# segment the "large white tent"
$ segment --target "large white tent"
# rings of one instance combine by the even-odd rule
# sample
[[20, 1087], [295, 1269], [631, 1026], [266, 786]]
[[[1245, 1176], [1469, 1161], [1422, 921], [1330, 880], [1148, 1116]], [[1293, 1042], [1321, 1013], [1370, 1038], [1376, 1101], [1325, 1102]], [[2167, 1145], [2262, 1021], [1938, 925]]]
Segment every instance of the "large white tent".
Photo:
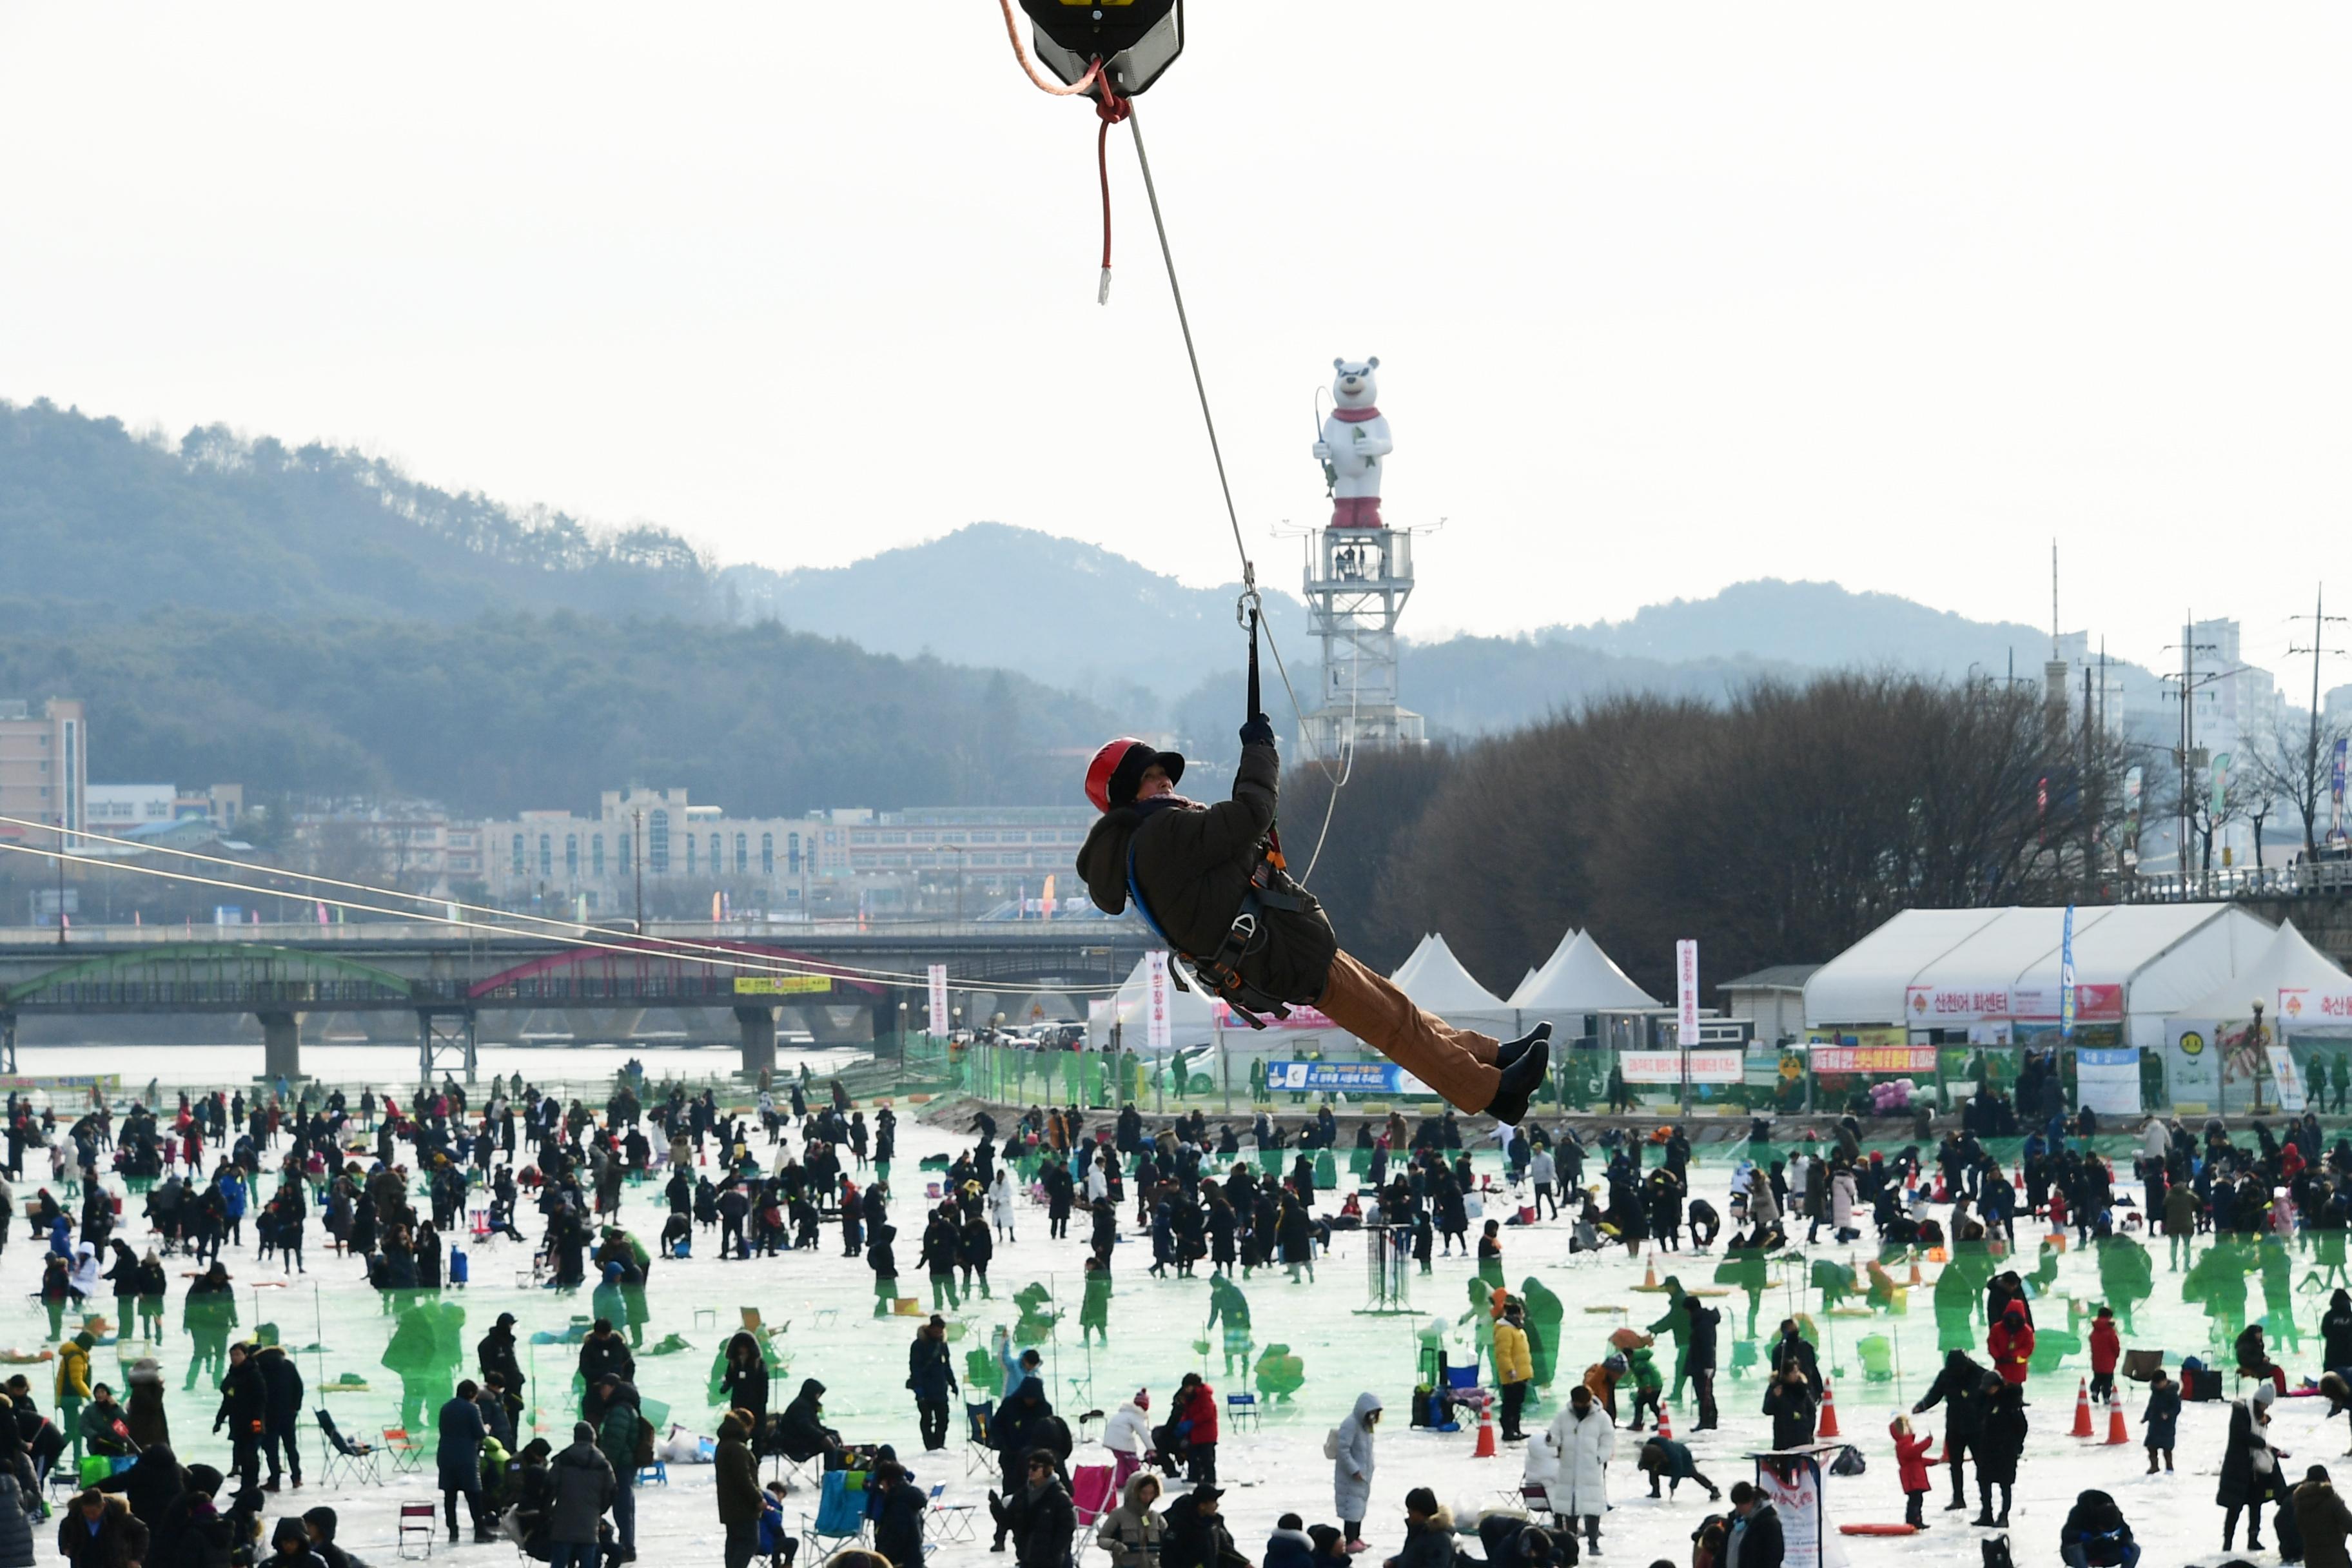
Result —
[[1423, 1009], [1445, 1017], [1464, 1014], [1506, 1014], [1510, 1008], [1503, 999], [1486, 988], [1462, 965], [1441, 935], [1429, 935], [1391, 978], [1394, 984]]
[[1654, 1009], [1662, 1005], [1631, 980], [1586, 931], [1570, 931], [1548, 962], [1521, 984], [1509, 999], [1507, 1006], [1528, 1016], [1529, 1021], [1604, 1012]]
[[[1816, 972], [1805, 986], [1805, 1019], [1811, 1026], [1964, 1027], [1982, 1023], [2048, 1024], [2057, 1020], [2065, 911], [2062, 907], [1901, 912]], [[2248, 969], [2273, 941], [2273, 927], [2234, 904], [2197, 903], [2087, 907], [2074, 911], [2074, 950], [2079, 1023], [2124, 1023], [2126, 1042], [2152, 1047], [2164, 1044], [2166, 1018]]]
[[2302, 1006], [2305, 998], [2318, 995], [2336, 998], [2352, 990], [2352, 975], [2314, 946], [2290, 921], [2282, 924], [2267, 946], [2243, 972], [2178, 1010], [2176, 1016], [2212, 1023], [2251, 1020], [2253, 1002], [2260, 1002], [2283, 1031], [2292, 1034], [2352, 1035], [2352, 1019], [2330, 1016], [2334, 1010]]

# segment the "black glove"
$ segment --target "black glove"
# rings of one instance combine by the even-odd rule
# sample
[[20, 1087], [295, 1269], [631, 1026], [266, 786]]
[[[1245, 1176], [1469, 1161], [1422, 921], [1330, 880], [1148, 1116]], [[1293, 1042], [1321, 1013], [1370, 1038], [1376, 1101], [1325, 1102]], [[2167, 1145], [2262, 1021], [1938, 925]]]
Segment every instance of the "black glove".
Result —
[[1260, 713], [1252, 717], [1239, 731], [1239, 738], [1244, 745], [1259, 744], [1275, 745], [1276, 738], [1272, 725], [1266, 715]]

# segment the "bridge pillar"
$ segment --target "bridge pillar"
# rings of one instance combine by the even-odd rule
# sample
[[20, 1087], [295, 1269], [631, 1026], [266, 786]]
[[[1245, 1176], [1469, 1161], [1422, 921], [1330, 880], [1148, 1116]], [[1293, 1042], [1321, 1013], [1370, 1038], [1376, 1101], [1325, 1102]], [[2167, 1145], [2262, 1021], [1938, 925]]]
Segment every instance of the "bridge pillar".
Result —
[[289, 1012], [264, 1012], [257, 1015], [263, 1032], [265, 1054], [264, 1077], [273, 1080], [281, 1075], [290, 1082], [301, 1079], [299, 1051], [301, 1015]]
[[16, 1016], [12, 1013], [0, 1014], [0, 1070], [13, 1075], [18, 1071], [16, 1049]]
[[776, 1060], [776, 1013], [772, 1007], [738, 1005], [732, 1009], [740, 1026], [741, 1042], [741, 1077], [756, 1081], [762, 1073], [772, 1074]]

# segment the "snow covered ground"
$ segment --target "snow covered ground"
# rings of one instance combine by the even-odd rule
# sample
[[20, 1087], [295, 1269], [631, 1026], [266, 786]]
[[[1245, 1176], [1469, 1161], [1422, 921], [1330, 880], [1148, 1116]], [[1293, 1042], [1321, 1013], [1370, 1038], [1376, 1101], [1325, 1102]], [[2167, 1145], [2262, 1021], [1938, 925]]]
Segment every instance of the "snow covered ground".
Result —
[[[1307, 1385], [1293, 1404], [1265, 1409], [1258, 1431], [1225, 1430], [1219, 1458], [1226, 1512], [1242, 1550], [1255, 1561], [1278, 1514], [1294, 1510], [1310, 1523], [1334, 1519], [1323, 1435], [1367, 1388], [1387, 1403], [1368, 1533], [1377, 1561], [1401, 1544], [1403, 1493], [1425, 1483], [1455, 1510], [1473, 1554], [1469, 1521], [1517, 1495], [1519, 1451], [1473, 1458], [1475, 1434], [1426, 1435], [1407, 1425], [1420, 1326], [1443, 1317], [1460, 1361], [1469, 1359], [1473, 1260], [1456, 1255], [1412, 1282], [1412, 1317], [1363, 1315], [1367, 1272], [1358, 1237], [1341, 1232], [1312, 1283], [1289, 1284], [1276, 1268], [1244, 1283], [1259, 1344], [1286, 1342], [1305, 1362]], [[948, 1453], [915, 1456], [916, 1414], [904, 1386], [907, 1346], [919, 1319], [874, 1318], [871, 1275], [828, 1228], [821, 1249], [770, 1260], [717, 1262], [713, 1237], [698, 1236], [698, 1258], [655, 1267], [647, 1346], [675, 1331], [692, 1350], [638, 1361], [638, 1384], [685, 1426], [709, 1434], [718, 1417], [706, 1394], [711, 1359], [749, 1306], [775, 1326], [789, 1364], [772, 1397], [779, 1408], [809, 1375], [825, 1383], [828, 1419], [850, 1439], [895, 1442], [924, 1485], [946, 1481], [950, 1501], [982, 1503], [994, 1468], [968, 1469], [960, 1424]], [[1151, 1279], [1148, 1241], [1124, 1215], [1108, 1349], [1082, 1350], [1076, 1331], [1083, 1215], [1066, 1242], [1049, 1242], [1043, 1208], [1024, 1208], [1015, 1239], [996, 1253], [992, 1300], [968, 1301], [950, 1316], [966, 1329], [957, 1357], [1013, 1318], [1013, 1291], [1038, 1280], [1066, 1315], [1059, 1337], [1045, 1344], [1052, 1401], [1066, 1417], [1114, 1409], [1139, 1386], [1152, 1389], [1158, 1415], [1182, 1373], [1202, 1370], [1221, 1394], [1247, 1386], [1202, 1350], [1209, 1278]], [[2133, 1442], [2115, 1448], [2068, 1436], [2084, 1356], [2031, 1385], [2032, 1428], [2011, 1525], [2019, 1563], [2056, 1562], [2055, 1534], [2077, 1490], [2095, 1486], [2115, 1493], [2157, 1563], [2219, 1561], [2220, 1511], [2212, 1502], [2228, 1405], [2189, 1405], [2180, 1421], [2178, 1477], [2147, 1478], [2137, 1420], [2141, 1386], [2124, 1383]], [[245, 1323], [273, 1321], [299, 1358], [311, 1387], [349, 1372], [371, 1382], [371, 1391], [327, 1396], [345, 1431], [372, 1435], [397, 1415], [397, 1381], [378, 1363], [391, 1328], [356, 1259], [335, 1259], [319, 1242], [314, 1215], [309, 1273], [289, 1284], [231, 1249]], [[1828, 1483], [1831, 1522], [1896, 1521], [1904, 1510], [1885, 1426], [1921, 1394], [1938, 1361], [1934, 1317], [1922, 1289], [1906, 1318], [1822, 1319], [1843, 1434], [1867, 1457], [1868, 1474]], [[1656, 1318], [1662, 1298], [1639, 1292], [1645, 1263], [1618, 1251], [1570, 1258], [1565, 1222], [1506, 1230], [1505, 1271], [1514, 1289], [1532, 1272], [1565, 1300], [1556, 1399], [1601, 1352], [1609, 1330]], [[1610, 1560], [1685, 1562], [1706, 1498], [1687, 1484], [1679, 1501], [1652, 1502], [1633, 1464], [1639, 1440], [1622, 1434], [1602, 1545]], [[460, 1292], [468, 1348], [502, 1310], [517, 1314], [520, 1332], [560, 1331], [590, 1303], [519, 1283], [528, 1248], [496, 1241], [471, 1247], [472, 1283]], [[721, 1542], [708, 1467], [670, 1467], [668, 1483], [639, 1493], [639, 1548], [648, 1560], [717, 1562]], [[287, 1514], [326, 1500], [342, 1511], [344, 1544], [373, 1561], [392, 1559], [396, 1501], [434, 1497], [427, 1473], [388, 1479], [381, 1489], [319, 1487], [315, 1433], [304, 1433], [309, 1487], [281, 1498]], [[1744, 1456], [1769, 1444], [1758, 1379], [1728, 1373], [1745, 1308], [1725, 1298], [1721, 1430], [1689, 1436], [1700, 1468], [1722, 1486], [1753, 1473]], [[929, 1300], [915, 1259], [929, 1181], [917, 1162], [969, 1142], [905, 1116], [893, 1186], [902, 1290]], [[1944, 1511], [1941, 1471], [1925, 1537], [1839, 1541], [1853, 1563], [1979, 1563], [1979, 1532]], [[175, 1279], [163, 1358], [181, 1458], [226, 1466], [226, 1444], [208, 1435], [215, 1400], [178, 1389], [186, 1361]], [[2182, 1302], [2158, 1253], [2157, 1291], [2126, 1345], [2202, 1354], [2205, 1320]], [[45, 1330], [33, 1291], [40, 1257], [19, 1226], [0, 1260], [0, 1291], [17, 1302], [0, 1344], [35, 1348]], [[2319, 1400], [2282, 1401], [2273, 1431], [2293, 1474], [2337, 1454]], [[541, 1432], [560, 1447], [568, 1438], [570, 1346], [527, 1351]], [[1894, 1338], [1901, 1376], [1868, 1384], [1852, 1343], [1873, 1331]], [[658, 1185], [631, 1190], [624, 1220], [652, 1246], [665, 1208]], [[1702, 1149], [1694, 1191], [1725, 1208], [1730, 1146]], [[2094, 1262], [2068, 1253], [2059, 1291], [2097, 1300]], [[1661, 1256], [1658, 1269], [1695, 1285], [1711, 1279], [1715, 1260]], [[941, 1546], [939, 1568], [987, 1561], [985, 1528], [979, 1543]], [[1784, 1289], [1769, 1297], [1759, 1326], [1768, 1337], [1789, 1305], [1818, 1307]], [[511, 1547], [463, 1545], [459, 1557], [505, 1562]], [[95, 1373], [121, 1385], [115, 1349], [97, 1352]], [[2287, 1366], [2294, 1382], [2315, 1371], [2315, 1341]], [[1529, 1407], [1531, 1431], [1559, 1407], [1549, 1398]], [[125, 1233], [136, 1247], [146, 1244], [133, 1205]], [[1687, 1404], [1672, 1411], [1680, 1434], [1695, 1422]], [[2302, 1297], [2309, 1331], [2324, 1298]], [[1941, 1436], [1940, 1412], [1921, 1426]], [[20, 1206], [41, 1183], [19, 1185]]]

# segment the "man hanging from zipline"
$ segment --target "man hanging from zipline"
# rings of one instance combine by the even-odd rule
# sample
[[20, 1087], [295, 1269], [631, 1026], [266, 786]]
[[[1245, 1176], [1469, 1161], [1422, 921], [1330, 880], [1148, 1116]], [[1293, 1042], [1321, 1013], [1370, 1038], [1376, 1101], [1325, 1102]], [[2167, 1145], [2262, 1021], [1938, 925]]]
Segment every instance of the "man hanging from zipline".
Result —
[[1514, 1126], [1521, 1121], [1548, 1068], [1549, 1024], [1509, 1043], [1447, 1025], [1422, 1009], [1394, 985], [1340, 950], [1317, 900], [1286, 875], [1275, 836], [1280, 764], [1271, 723], [1253, 706], [1230, 802], [1207, 806], [1176, 795], [1185, 758], [1129, 738], [1112, 741], [1095, 756], [1087, 773], [1086, 793], [1101, 816], [1076, 862], [1096, 906], [1117, 916], [1132, 901], [1203, 985], [1243, 1015], [1280, 1014], [1287, 1005], [1311, 1005], [1468, 1114], [1486, 1113]]

